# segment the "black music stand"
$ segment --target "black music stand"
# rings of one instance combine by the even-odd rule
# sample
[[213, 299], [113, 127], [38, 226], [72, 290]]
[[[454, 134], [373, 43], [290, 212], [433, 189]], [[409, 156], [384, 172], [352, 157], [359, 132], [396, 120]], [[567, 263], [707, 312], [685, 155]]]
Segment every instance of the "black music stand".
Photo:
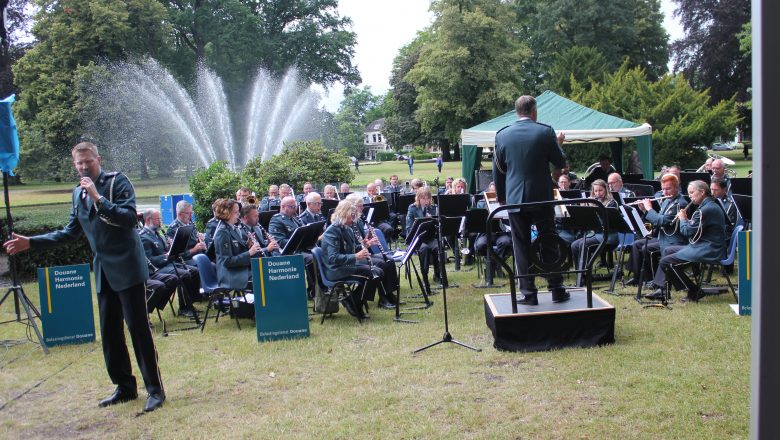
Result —
[[[565, 219], [566, 228], [583, 231], [602, 231], [604, 227], [603, 221], [599, 213], [599, 208], [592, 206], [585, 206], [567, 205], [567, 210], [569, 213], [569, 217]], [[582, 278], [583, 274], [580, 268], [585, 268], [585, 256], [587, 248], [584, 244], [577, 259], [578, 264], [576, 264], [578, 270], [576, 282], [579, 287], [582, 283]], [[592, 269], [586, 276], [587, 289], [592, 290]], [[611, 232], [612, 224], [607, 217], [610, 232]], [[590, 259], [595, 259], [595, 253]], [[610, 210], [605, 208], [606, 212]]]
[[307, 225], [303, 226], [307, 231], [307, 235], [304, 239], [299, 247], [300, 250], [308, 251], [315, 247], [320, 237], [324, 233], [326, 221], [320, 221], [318, 222], [314, 222]]
[[686, 172], [682, 172], [680, 175], [680, 188], [685, 189], [690, 182], [697, 180], [701, 180], [709, 184], [711, 176], [710, 173], [706, 172], [692, 172], [694, 173]]
[[[611, 208], [607, 209], [608, 218], [611, 231], [626, 234], [630, 233], [637, 237], [643, 235], [639, 232], [644, 225], [640, 225], [636, 223], [639, 217], [634, 217], [629, 213], [635, 210], [630, 206], [622, 206], [617, 209]], [[618, 257], [615, 262], [610, 284], [609, 288], [604, 290], [606, 293], [617, 296], [621, 295], [614, 292], [614, 288], [617, 281], [618, 274], [622, 277], [623, 259], [625, 251], [625, 243], [619, 243], [620, 249], [618, 253]]]
[[751, 229], [748, 227], [752, 222], [752, 196], [747, 195], [733, 194], [732, 197], [733, 200], [736, 205], [738, 212], [743, 221], [746, 225], [745, 229]]
[[[476, 208], [466, 212], [466, 223], [465, 228], [467, 233], [486, 234], [487, 230], [486, 225], [487, 225], [488, 209]], [[473, 288], [497, 288], [502, 287], [506, 284], [495, 284], [493, 277], [491, 259], [486, 251], [485, 264], [485, 270], [484, 281], [481, 283], [472, 283]], [[493, 229], [499, 230], [500, 219], [493, 219]], [[479, 256], [475, 255], [475, 259]], [[487, 244], [492, 246], [492, 243]]]
[[737, 194], [749, 196], [752, 196], [752, 183], [753, 179], [745, 177], [741, 178], [735, 178], [730, 178], [730, 185], [729, 189], [732, 194]]
[[[407, 248], [406, 252], [400, 262], [399, 275], [400, 279], [400, 267], [406, 267], [409, 271], [409, 265], [411, 265], [423, 296], [425, 305], [423, 306], [412, 307], [405, 310], [416, 310], [429, 308], [433, 306], [433, 302], [429, 300], [426, 290], [415, 265], [411, 258], [418, 249], [428, 232], [422, 229], [419, 234], [412, 239], [411, 243]], [[401, 302], [400, 298], [400, 280], [397, 293], [394, 322], [417, 323], [420, 321], [405, 320], [401, 318], [401, 315], [408, 314], [413, 314], [417, 312], [401, 311], [400, 307]], [[411, 286], [411, 278], [410, 280], [410, 288]]]
[[415, 202], [415, 194], [400, 194], [397, 198], [397, 212], [404, 217], [405, 217], [408, 212], [409, 205]]
[[278, 212], [272, 211], [258, 211], [258, 224], [260, 224], [263, 228], [266, 232], [269, 228], [270, 219]]
[[166, 256], [166, 260], [172, 263], [174, 268], [174, 273], [177, 278], [179, 289], [178, 293], [184, 298], [184, 302], [192, 311], [194, 320], [196, 324], [194, 327], [190, 327], [178, 329], [180, 331], [199, 329], [201, 324], [197, 311], [188, 295], [184, 294], [184, 289], [183, 285], [177, 264], [181, 264], [182, 266], [186, 266], [183, 256], [187, 250], [188, 243], [195, 226], [188, 225], [179, 227], [176, 231], [172, 243]]
[[287, 256], [292, 255], [300, 249], [308, 237], [309, 233], [308, 226], [302, 226], [295, 229], [292, 235], [288, 240], [286, 244], [282, 250], [281, 248], [281, 256]]
[[381, 202], [376, 202], [365, 204], [364, 203], [363, 214], [364, 217], [368, 218], [368, 214], [371, 209], [373, 209], [373, 213], [370, 220], [370, 224], [377, 225], [389, 219], [389, 205], [387, 201], [383, 201]]
[[[469, 194], [442, 194], [436, 196], [438, 205], [438, 214], [440, 219], [445, 218], [449, 219], [452, 218], [458, 218], [458, 227], [461, 220], [465, 215], [466, 211], [470, 208], [472, 196]], [[450, 238], [454, 238], [454, 243], [450, 243], [450, 248], [452, 249], [455, 263], [455, 271], [461, 271], [461, 257], [457, 240], [457, 235], [459, 231], [459, 226], [453, 233], [450, 226], [445, 225], [445, 237]], [[458, 287], [454, 285], [451, 287]]]
[[445, 327], [442, 339], [415, 350], [412, 352], [415, 354], [443, 343], [453, 343], [457, 345], [474, 351], [481, 352], [481, 349], [470, 346], [459, 341], [453, 338], [449, 330], [449, 326], [447, 302], [447, 277], [445, 269], [444, 258], [442, 234], [442, 221], [439, 220], [436, 237], [438, 241], [438, 246], [440, 274], [442, 282], [442, 290], [444, 321]]

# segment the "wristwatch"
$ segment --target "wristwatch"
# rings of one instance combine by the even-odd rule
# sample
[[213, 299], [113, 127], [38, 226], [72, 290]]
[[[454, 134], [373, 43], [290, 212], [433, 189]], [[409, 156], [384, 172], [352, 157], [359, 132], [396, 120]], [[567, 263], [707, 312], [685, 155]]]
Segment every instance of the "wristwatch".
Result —
[[102, 205], [106, 199], [105, 198], [105, 197], [101, 195], [96, 201], [96, 205], [97, 205], [99, 209], [100, 207], [101, 209]]

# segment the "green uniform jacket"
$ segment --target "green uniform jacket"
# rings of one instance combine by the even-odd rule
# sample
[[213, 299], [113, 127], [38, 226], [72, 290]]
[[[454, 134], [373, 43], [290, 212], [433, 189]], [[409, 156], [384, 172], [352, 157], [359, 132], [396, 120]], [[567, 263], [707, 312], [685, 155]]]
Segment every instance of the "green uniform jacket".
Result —
[[302, 225], [297, 217], [288, 217], [280, 213], [277, 213], [270, 219], [268, 231], [274, 238], [282, 249], [286, 246], [294, 231]]
[[326, 278], [333, 281], [340, 280], [352, 275], [356, 272], [356, 261], [355, 254], [359, 249], [353, 229], [342, 225], [331, 225], [326, 229], [321, 243], [322, 255]]
[[216, 254], [216, 263], [218, 280], [220, 287], [236, 290], [244, 290], [248, 285], [251, 258], [249, 254], [249, 249], [247, 245], [247, 237], [244, 236], [239, 228], [235, 228], [220, 220], [214, 236], [214, 243]]
[[106, 173], [102, 171], [95, 183], [98, 193], [106, 199], [98, 209], [96, 202], [87, 198], [81, 199], [82, 189], [78, 187], [74, 188], [72, 195], [72, 207], [69, 220], [63, 229], [30, 238], [31, 248], [50, 248], [86, 235], [94, 256], [93, 265], [97, 291], [102, 292], [102, 275], [105, 270], [105, 276], [113, 290], [120, 291], [148, 280], [148, 268], [140, 238], [136, 231], [137, 221], [134, 189], [127, 177], [120, 173]]

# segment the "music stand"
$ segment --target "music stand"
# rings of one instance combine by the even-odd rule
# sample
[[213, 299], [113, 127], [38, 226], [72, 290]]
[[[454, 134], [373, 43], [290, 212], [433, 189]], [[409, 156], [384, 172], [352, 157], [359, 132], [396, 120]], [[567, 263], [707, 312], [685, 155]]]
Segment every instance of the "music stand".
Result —
[[277, 213], [273, 211], [258, 211], [258, 224], [260, 224], [263, 228], [263, 229], [267, 231], [269, 227], [270, 221], [270, 219]]
[[408, 212], [409, 205], [415, 202], [415, 194], [400, 194], [397, 198], [397, 212], [401, 215], [405, 217]]
[[[638, 216], [635, 217], [628, 211], [635, 212], [632, 206], [621, 206], [617, 209], [613, 208], [607, 208], [608, 221], [611, 231], [626, 234], [630, 233], [637, 236], [643, 236], [642, 231], [646, 231], [643, 224], [637, 224], [638, 221], [641, 221]], [[619, 294], [613, 293], [617, 278], [619, 272], [622, 280], [622, 264], [625, 251], [625, 243], [619, 243], [620, 248], [617, 261], [615, 262], [610, 284], [609, 288], [603, 291], [609, 294], [619, 296]]]
[[281, 256], [287, 256], [292, 255], [299, 250], [300, 246], [305, 242], [308, 235], [308, 225], [296, 228], [284, 247], [281, 251]]
[[443, 343], [453, 343], [457, 345], [474, 351], [481, 352], [481, 349], [467, 345], [453, 338], [449, 330], [449, 326], [447, 300], [447, 281], [444, 260], [442, 233], [442, 221], [439, 220], [436, 237], [438, 244], [439, 261], [438, 261], [442, 283], [442, 291], [444, 322], [445, 326], [443, 335], [441, 339], [437, 341], [415, 350], [412, 352], [415, 354]]
[[374, 211], [370, 222], [373, 225], [377, 225], [389, 219], [389, 205], [387, 201], [383, 201], [381, 202], [376, 202], [365, 204], [364, 203], [363, 214], [366, 219], [369, 211], [372, 207]]
[[319, 238], [324, 232], [326, 221], [321, 221], [317, 222], [314, 222], [302, 227], [307, 229], [307, 235], [301, 243], [298, 249], [307, 251], [315, 247]]
[[[450, 243], [450, 247], [453, 251], [455, 262], [455, 271], [460, 271], [461, 265], [461, 257], [457, 241], [457, 237], [461, 220], [464, 216], [471, 204], [471, 194], [456, 194], [444, 195], [438, 195], [438, 213], [440, 220], [446, 219], [446, 223], [443, 227], [446, 238], [454, 237], [454, 243]], [[455, 225], [450, 224], [453, 221], [457, 221]], [[455, 284], [451, 287], [457, 287]]]
[[183, 285], [177, 264], [181, 264], [182, 266], [186, 267], [183, 256], [187, 250], [189, 240], [194, 230], [194, 225], [180, 226], [176, 231], [171, 245], [166, 256], [166, 260], [170, 262], [174, 268], [174, 273], [177, 279], [178, 283], [180, 289], [178, 293], [184, 298], [184, 303], [192, 310], [194, 320], [197, 326], [179, 329], [181, 331], [197, 329], [201, 328], [201, 323], [197, 311], [192, 303], [192, 299], [185, 295]]
[[707, 183], [711, 182], [710, 181], [711, 175], [707, 172], [701, 172], [703, 173], [695, 172], [691, 173], [687, 172], [682, 172], [680, 175], [680, 188], [685, 189], [690, 182], [697, 180], [701, 180]]
[[746, 195], [737, 194], [733, 194], [732, 197], [735, 204], [737, 208], [739, 214], [742, 218], [745, 224], [750, 225], [752, 222], [752, 196]]
[[[584, 231], [602, 231], [604, 221], [599, 214], [599, 208], [592, 206], [587, 206], [567, 205], [567, 209], [569, 213], [569, 217], [565, 219], [566, 228]], [[583, 244], [580, 254], [577, 259], [577, 269], [585, 268], [585, 255], [587, 247]], [[587, 289], [590, 290], [592, 281], [592, 272], [586, 276]], [[581, 285], [583, 272], [577, 272], [577, 286]], [[607, 216], [608, 225], [611, 232], [612, 224]], [[589, 258], [593, 261], [596, 257], [596, 253]], [[606, 212], [610, 210], [605, 208]]]
[[738, 194], [743, 195], [752, 196], [752, 183], [753, 179], [744, 177], [742, 178], [730, 178], [730, 190], [732, 194]]
[[[488, 209], [476, 208], [478, 209], [472, 209], [466, 212], [466, 224], [465, 228], [468, 233], [487, 234], [487, 227]], [[495, 288], [502, 287], [506, 284], [494, 284], [492, 273], [492, 265], [488, 254], [486, 251], [485, 266], [485, 275], [483, 283], [472, 283], [473, 288]], [[500, 219], [493, 218], [493, 230], [499, 230]], [[492, 246], [492, 243], [487, 244]]]
[[[429, 300], [427, 292], [414, 263], [411, 258], [418, 249], [427, 233], [427, 231], [422, 230], [419, 235], [415, 236], [412, 240], [400, 262], [399, 273], [400, 276], [400, 267], [406, 267], [408, 271], [408, 268], [411, 263], [416, 278], [424, 299], [425, 306], [420, 306], [408, 308], [407, 310], [416, 310], [429, 308], [433, 306], [433, 302]], [[401, 302], [400, 297], [400, 280], [399, 282], [398, 296], [396, 299], [395, 313], [394, 322], [412, 323], [417, 323], [420, 321], [405, 320], [401, 318], [401, 315], [406, 314], [413, 314], [417, 312], [400, 311], [400, 306]]]

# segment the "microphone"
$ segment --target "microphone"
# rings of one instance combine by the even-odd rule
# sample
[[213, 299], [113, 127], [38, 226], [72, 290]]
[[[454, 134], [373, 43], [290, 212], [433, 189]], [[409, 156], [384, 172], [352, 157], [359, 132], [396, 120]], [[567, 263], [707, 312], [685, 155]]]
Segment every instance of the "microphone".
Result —
[[[87, 170], [80, 170], [80, 173], [79, 173], [81, 177], [90, 177], [89, 175], [89, 171]], [[87, 193], [85, 188], [82, 187], [81, 194], [81, 199], [87, 198], [86, 197]]]

